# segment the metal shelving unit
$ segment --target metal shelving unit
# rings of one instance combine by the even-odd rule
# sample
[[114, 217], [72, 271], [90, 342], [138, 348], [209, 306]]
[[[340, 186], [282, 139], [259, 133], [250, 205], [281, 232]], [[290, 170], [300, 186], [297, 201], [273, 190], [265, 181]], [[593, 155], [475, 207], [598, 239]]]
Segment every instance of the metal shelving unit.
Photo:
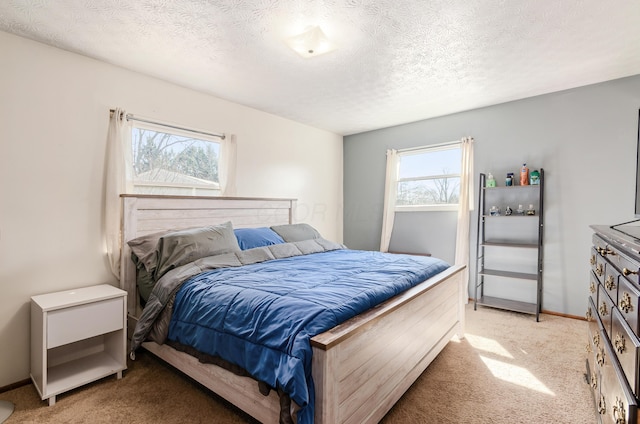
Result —
[[[535, 315], [538, 322], [542, 301], [543, 273], [543, 255], [544, 211], [543, 203], [544, 183], [544, 170], [540, 169], [540, 183], [536, 185], [497, 187], [486, 187], [486, 174], [480, 173], [480, 179], [476, 256], [476, 273], [474, 295], [474, 310], [479, 305]], [[535, 295], [520, 294], [515, 281], [526, 282], [535, 282]], [[517, 215], [515, 209], [519, 204], [534, 205], [535, 215]], [[489, 207], [498, 205], [503, 214], [491, 216]], [[514, 211], [512, 215], [505, 215], [504, 210], [509, 205]], [[513, 264], [507, 263], [511, 257]], [[500, 263], [500, 259], [508, 261]], [[521, 266], [527, 269], [517, 269]]]

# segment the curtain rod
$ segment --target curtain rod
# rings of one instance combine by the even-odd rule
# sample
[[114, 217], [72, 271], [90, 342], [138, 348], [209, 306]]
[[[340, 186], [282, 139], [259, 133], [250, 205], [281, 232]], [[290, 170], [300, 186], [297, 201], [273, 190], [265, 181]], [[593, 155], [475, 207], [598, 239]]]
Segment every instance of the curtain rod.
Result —
[[[153, 121], [137, 117], [132, 114], [127, 113], [125, 118], [129, 121], [135, 121], [152, 124], [174, 129], [186, 131], [199, 134], [210, 136], [217, 137], [223, 140], [227, 137], [223, 134], [211, 133], [173, 125], [155, 121]], [[115, 112], [115, 109], [110, 109], [110, 117], [112, 117]]]
[[453, 141], [441, 143], [416, 147], [402, 149], [398, 149], [397, 151], [398, 153], [402, 153], [414, 151], [427, 149], [432, 148], [449, 146], [450, 145], [460, 144], [463, 141], [459, 140], [454, 140], [456, 141]]

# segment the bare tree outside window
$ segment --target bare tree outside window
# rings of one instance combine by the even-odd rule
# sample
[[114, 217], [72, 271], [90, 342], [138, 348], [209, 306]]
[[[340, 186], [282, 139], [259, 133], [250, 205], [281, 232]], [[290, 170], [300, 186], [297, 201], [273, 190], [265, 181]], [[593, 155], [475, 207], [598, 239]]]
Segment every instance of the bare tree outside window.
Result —
[[459, 201], [460, 179], [460, 147], [455, 145], [444, 148], [425, 149], [405, 155], [400, 157], [396, 203], [396, 207], [437, 207], [457, 205]]
[[400, 182], [398, 186], [397, 205], [416, 205], [439, 204], [457, 204], [459, 200], [459, 178], [444, 177], [433, 179], [414, 181]]
[[207, 140], [189, 137], [143, 128], [133, 127], [132, 132], [133, 181], [136, 192], [143, 193], [201, 194], [213, 191], [219, 190], [219, 177], [218, 173], [219, 159], [219, 143]]

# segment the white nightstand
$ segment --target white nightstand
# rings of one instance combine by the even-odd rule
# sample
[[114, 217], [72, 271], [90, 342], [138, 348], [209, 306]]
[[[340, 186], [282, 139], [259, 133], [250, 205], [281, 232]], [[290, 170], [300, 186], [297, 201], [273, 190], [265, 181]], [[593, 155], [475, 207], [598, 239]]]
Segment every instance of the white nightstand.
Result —
[[35, 296], [31, 297], [31, 377], [42, 399], [49, 399], [49, 405], [55, 404], [56, 395], [115, 373], [119, 380], [122, 376], [122, 371], [126, 369], [126, 292], [110, 285], [105, 284], [72, 290]]

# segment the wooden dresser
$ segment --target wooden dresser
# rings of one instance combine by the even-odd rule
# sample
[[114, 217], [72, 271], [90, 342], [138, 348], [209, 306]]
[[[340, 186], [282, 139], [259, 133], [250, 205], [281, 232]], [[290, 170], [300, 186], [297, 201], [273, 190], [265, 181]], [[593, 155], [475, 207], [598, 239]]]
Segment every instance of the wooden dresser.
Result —
[[586, 316], [589, 323], [589, 333], [587, 347], [587, 379], [592, 388], [599, 423], [614, 424], [638, 423], [637, 405], [640, 394], [640, 300], [640, 283], [638, 274], [640, 270], [640, 240], [628, 236], [607, 226], [590, 226], [594, 231], [590, 259], [591, 269], [590, 273], [588, 307]]

